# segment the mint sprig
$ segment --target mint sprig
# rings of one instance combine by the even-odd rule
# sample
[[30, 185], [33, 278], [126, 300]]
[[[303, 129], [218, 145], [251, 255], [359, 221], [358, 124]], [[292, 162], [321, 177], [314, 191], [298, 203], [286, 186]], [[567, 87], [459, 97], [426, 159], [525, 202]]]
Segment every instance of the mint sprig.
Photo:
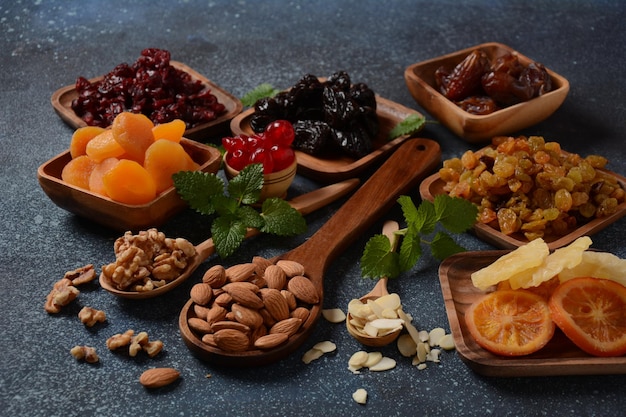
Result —
[[258, 99], [268, 97], [274, 97], [279, 91], [274, 88], [271, 84], [267, 83], [262, 83], [244, 95], [241, 99], [242, 104], [247, 107], [253, 107]]
[[448, 233], [463, 233], [473, 226], [476, 221], [478, 209], [474, 204], [464, 199], [450, 196], [446, 194], [441, 194], [435, 197], [434, 202], [423, 200], [417, 208], [409, 196], [400, 196], [398, 200], [402, 210], [407, 227], [394, 233], [401, 238], [400, 248], [398, 253], [393, 252], [393, 245], [385, 235], [374, 235], [366, 244], [361, 260], [361, 273], [363, 277], [377, 279], [381, 277], [393, 278], [410, 269], [418, 262], [423, 253], [423, 246], [429, 246], [432, 254], [437, 260], [442, 260], [451, 255], [465, 250]]
[[417, 113], [413, 113], [405, 118], [400, 122], [389, 132], [388, 136], [388, 140], [392, 140], [400, 136], [407, 135], [411, 135], [416, 133], [421, 130], [424, 125], [426, 121], [425, 117]]
[[269, 198], [262, 203], [260, 211], [251, 206], [259, 202], [261, 190], [263, 186], [263, 164], [252, 164], [247, 166], [235, 177], [230, 180], [227, 186], [221, 178], [214, 174], [195, 171], [181, 171], [173, 175], [174, 184], [181, 198], [187, 202], [191, 208], [202, 214], [215, 216], [211, 225], [212, 236], [218, 255], [223, 258], [230, 256], [237, 250], [245, 238], [248, 228], [254, 228], [266, 233], [281, 236], [291, 236], [306, 232], [307, 225], [302, 215], [283, 199], [277, 198]]

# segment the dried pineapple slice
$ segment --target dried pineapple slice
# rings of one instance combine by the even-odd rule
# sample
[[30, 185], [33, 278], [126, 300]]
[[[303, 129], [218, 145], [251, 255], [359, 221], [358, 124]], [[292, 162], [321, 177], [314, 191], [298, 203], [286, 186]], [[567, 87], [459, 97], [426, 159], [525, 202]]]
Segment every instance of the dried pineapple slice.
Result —
[[622, 259], [612, 253], [603, 252], [585, 251], [582, 255], [582, 261], [577, 265], [573, 267], [565, 269], [558, 274], [560, 282], [563, 282], [573, 278], [587, 276], [608, 279], [618, 282], [626, 287], [626, 259]]
[[525, 245], [519, 247], [513, 251], [501, 257], [488, 266], [471, 274], [471, 278], [474, 286], [482, 290], [484, 290], [493, 285], [529, 270], [533, 271], [542, 264], [549, 254], [549, 250], [548, 246], [543, 239], [539, 238], [532, 241]]

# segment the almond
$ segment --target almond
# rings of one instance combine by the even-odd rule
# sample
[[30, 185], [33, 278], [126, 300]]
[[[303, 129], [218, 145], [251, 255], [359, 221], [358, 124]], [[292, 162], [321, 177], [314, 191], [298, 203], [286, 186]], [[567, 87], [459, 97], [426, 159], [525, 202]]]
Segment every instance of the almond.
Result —
[[153, 368], [143, 372], [139, 379], [139, 381], [144, 387], [149, 388], [158, 388], [163, 387], [172, 383], [177, 380], [180, 376], [180, 372], [173, 368]]
[[223, 307], [217, 304], [214, 304], [208, 311], [206, 316], [206, 320], [210, 325], [218, 321], [220, 321], [224, 319], [227, 313], [227, 310]]
[[250, 327], [242, 323], [236, 321], [226, 320], [221, 320], [223, 321], [218, 321], [212, 324], [211, 327], [212, 331], [215, 332], [225, 329], [232, 329], [240, 331], [247, 334], [250, 330]]
[[231, 295], [225, 292], [223, 292], [214, 298], [214, 303], [212, 304], [224, 307], [225, 307], [229, 306], [233, 301]]
[[253, 329], [257, 328], [263, 324], [263, 318], [257, 310], [235, 303], [231, 307], [231, 311], [234, 313], [236, 321], [245, 325]]
[[259, 256], [254, 256], [252, 260], [252, 262], [255, 266], [255, 273], [258, 275], [263, 276], [264, 273], [266, 268], [270, 265], [272, 265], [271, 261], [263, 257]]
[[197, 283], [191, 288], [190, 293], [190, 297], [195, 304], [202, 305], [207, 305], [211, 300], [213, 295], [211, 285], [204, 283]]
[[288, 277], [293, 277], [299, 275], [304, 275], [305, 271], [304, 266], [298, 262], [290, 260], [280, 260], [275, 264], [283, 270]]
[[294, 295], [290, 291], [286, 290], [281, 290], [281, 293], [286, 300], [288, 304], [289, 309], [292, 310], [296, 309], [297, 305], [297, 301]]
[[307, 308], [303, 307], [298, 307], [292, 311], [290, 315], [291, 317], [300, 319], [304, 322], [309, 318], [310, 312]]
[[268, 334], [280, 333], [284, 333], [290, 336], [296, 333], [302, 324], [302, 320], [298, 318], [289, 318], [278, 322], [271, 327]]
[[[259, 290], [257, 286], [253, 284], [244, 282], [236, 282], [227, 284], [222, 288], [230, 295], [235, 302], [247, 307], [258, 309], [262, 308], [264, 305], [262, 299], [255, 293]], [[248, 284], [257, 289], [255, 290], [247, 285], [242, 284]]]
[[225, 270], [226, 277], [228, 281], [233, 282], [239, 282], [246, 281], [254, 275], [255, 271], [255, 265], [252, 263], [242, 263], [230, 267]]
[[207, 270], [203, 276], [202, 282], [209, 284], [213, 288], [218, 288], [223, 286], [226, 282], [226, 275], [225, 268], [221, 265], [215, 265]]
[[293, 293], [296, 298], [306, 303], [311, 304], [317, 304], [320, 300], [319, 295], [316, 288], [312, 282], [306, 277], [301, 275], [297, 275], [290, 279], [287, 284], [287, 289]]
[[218, 348], [217, 344], [215, 343], [215, 339], [214, 334], [206, 334], [202, 336], [202, 342], [213, 348]]
[[276, 347], [284, 343], [288, 340], [289, 336], [285, 333], [275, 333], [273, 334], [268, 334], [264, 336], [257, 338], [253, 345], [259, 349], [271, 349]]
[[193, 304], [193, 310], [196, 316], [197, 317], [201, 319], [206, 320], [210, 308], [196, 304]]
[[218, 331], [214, 333], [214, 339], [217, 346], [222, 350], [230, 352], [240, 352], [248, 350], [249, 346], [249, 341], [248, 336], [244, 333], [238, 330], [232, 329], [224, 329]]
[[191, 329], [201, 334], [212, 333], [211, 326], [206, 320], [204, 320], [196, 317], [192, 317], [188, 319], [188, 324]]
[[261, 297], [265, 305], [265, 307], [271, 315], [276, 321], [280, 321], [289, 318], [289, 307], [287, 301], [283, 296], [279, 290], [271, 288], [267, 288], [260, 291]]
[[274, 318], [266, 308], [258, 309], [259, 315], [260, 313], [263, 318], [263, 324], [266, 326], [270, 327], [278, 321]]
[[264, 278], [267, 283], [267, 287], [279, 290], [285, 288], [287, 281], [287, 276], [283, 269], [277, 265], [270, 265], [265, 269]]

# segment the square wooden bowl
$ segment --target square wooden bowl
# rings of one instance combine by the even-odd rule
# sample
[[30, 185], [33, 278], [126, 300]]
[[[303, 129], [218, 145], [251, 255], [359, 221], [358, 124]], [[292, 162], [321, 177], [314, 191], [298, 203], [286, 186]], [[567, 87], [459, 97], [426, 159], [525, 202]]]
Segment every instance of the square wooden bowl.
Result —
[[479, 49], [485, 52], [489, 59], [493, 59], [507, 53], [513, 53], [517, 55], [521, 63], [525, 66], [534, 61], [507, 46], [499, 43], [492, 42], [482, 44], [469, 48], [411, 65], [405, 69], [405, 81], [410, 92], [414, 99], [430, 114], [458, 136], [471, 143], [483, 142], [489, 140], [495, 136], [512, 134], [543, 121], [556, 111], [565, 99], [569, 91], [569, 82], [563, 77], [547, 68], [552, 81], [552, 90], [547, 93], [533, 99], [504, 108], [487, 115], [474, 115], [463, 110], [439, 92], [435, 80], [435, 71], [441, 66], [453, 68], [474, 50]]
[[[52, 201], [58, 206], [72, 213], [85, 218], [109, 228], [121, 231], [137, 231], [159, 226], [171, 217], [186, 207], [186, 203], [178, 196], [176, 189], [172, 187], [164, 191], [149, 203], [140, 205], [131, 205], [117, 202], [109, 198], [69, 184], [61, 180], [61, 173], [65, 165], [72, 159], [68, 150], [47, 161], [38, 168], [38, 178], [40, 186]], [[180, 142], [194, 161], [200, 165], [200, 170], [204, 172], [216, 173], [220, 168], [221, 156], [217, 148], [209, 146], [183, 138]]]

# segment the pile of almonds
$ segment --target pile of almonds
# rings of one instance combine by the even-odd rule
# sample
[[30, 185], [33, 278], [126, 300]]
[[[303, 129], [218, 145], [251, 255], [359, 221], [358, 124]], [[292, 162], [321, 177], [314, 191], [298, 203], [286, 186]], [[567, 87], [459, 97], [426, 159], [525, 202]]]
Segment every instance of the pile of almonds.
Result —
[[216, 265], [208, 269], [203, 277], [202, 282], [194, 285], [189, 293], [193, 304], [188, 321], [189, 328], [208, 346], [227, 352], [241, 352], [256, 349], [268, 350], [286, 343], [289, 337], [297, 333], [309, 316], [311, 307], [320, 303], [320, 295], [312, 282], [306, 277], [303, 265], [294, 261], [280, 260], [274, 264], [265, 258], [257, 256], [249, 263], [238, 264], [227, 268], [221, 265]]

